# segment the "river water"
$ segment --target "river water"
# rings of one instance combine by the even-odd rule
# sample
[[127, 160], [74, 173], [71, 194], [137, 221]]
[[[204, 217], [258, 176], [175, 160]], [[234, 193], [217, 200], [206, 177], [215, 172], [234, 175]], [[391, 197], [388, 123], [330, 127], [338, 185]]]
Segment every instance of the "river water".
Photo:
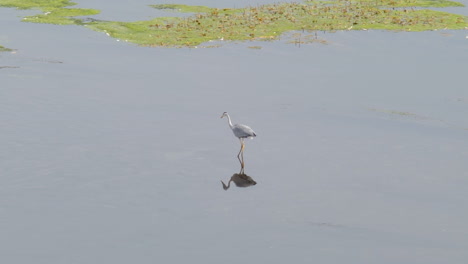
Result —
[[[328, 43], [290, 44], [287, 37], [271, 42], [244, 42], [224, 43], [220, 48], [196, 49], [147, 48], [119, 41], [81, 27], [22, 23], [19, 17], [32, 12], [0, 8], [0, 44], [16, 50], [12, 53], [0, 53], [0, 153], [0, 259], [2, 263], [18, 264], [109, 263], [357, 263], [439, 263], [462, 264], [468, 260], [468, 172], [468, 96], [466, 73], [468, 66], [467, 30], [419, 32], [345, 31], [317, 34]], [[257, 182], [254, 186], [224, 190], [221, 181], [227, 182], [240, 168], [236, 156], [240, 146], [224, 119], [218, 118], [227, 110], [234, 121], [251, 126], [257, 134], [255, 140], [246, 140], [245, 173]], [[101, 19], [146, 19], [159, 11], [144, 6], [153, 2], [99, 1], [82, 0], [78, 6], [104, 10]], [[193, 4], [238, 7], [252, 3], [238, 2], [201, 1]], [[465, 7], [448, 9], [452, 12], [468, 14]]]

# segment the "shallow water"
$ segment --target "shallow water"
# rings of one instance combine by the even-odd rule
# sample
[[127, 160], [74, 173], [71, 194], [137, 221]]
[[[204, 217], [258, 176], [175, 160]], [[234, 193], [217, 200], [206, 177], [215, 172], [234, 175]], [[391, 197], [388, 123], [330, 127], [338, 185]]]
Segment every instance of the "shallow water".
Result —
[[[218, 49], [185, 49], [145, 48], [122, 42], [82, 27], [19, 23], [19, 11], [1, 8], [0, 13], [0, 43], [17, 53], [0, 53], [0, 65], [20, 68], [0, 68], [0, 259], [5, 263], [153, 263], [158, 262], [251, 263], [465, 263], [468, 256], [467, 170], [468, 146], [467, 31], [445, 31], [401, 33], [375, 31], [319, 33], [329, 44], [293, 45], [285, 38], [272, 42], [226, 43]], [[254, 186], [224, 190], [220, 180], [227, 182], [239, 169], [237, 158], [239, 143], [220, 114], [229, 111], [234, 121], [250, 125], [259, 137], [246, 141], [245, 172], [258, 183]], [[110, 14], [123, 14], [136, 7], [123, 2], [112, 7]], [[89, 1], [80, 1], [80, 6], [98, 8]], [[248, 49], [260, 45], [262, 49]]]

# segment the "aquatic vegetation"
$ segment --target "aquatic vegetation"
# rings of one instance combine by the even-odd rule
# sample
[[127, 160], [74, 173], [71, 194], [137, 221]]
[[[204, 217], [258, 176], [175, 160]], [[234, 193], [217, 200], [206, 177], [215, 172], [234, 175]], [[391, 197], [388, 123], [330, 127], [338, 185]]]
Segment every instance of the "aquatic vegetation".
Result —
[[37, 8], [35, 9], [52, 8], [62, 8], [75, 5], [77, 4], [66, 0], [1, 0], [0, 2], [0, 6], [7, 7], [9, 7], [21, 9], [30, 9]]
[[30, 16], [24, 18], [23, 21], [29, 22], [42, 23], [56, 24], [61, 25], [80, 24], [82, 20], [74, 18], [72, 17], [81, 16], [86, 16], [95, 15], [99, 13], [99, 11], [94, 9], [68, 8], [61, 8], [57, 9], [53, 9], [44, 13], [40, 15]]
[[464, 6], [464, 5], [458, 2], [446, 0], [361, 0], [359, 1], [364, 1], [373, 2], [373, 3], [382, 7], [436, 7], [440, 8], [445, 7], [452, 7], [450, 6], [456, 7], [460, 7]]
[[287, 42], [293, 44], [300, 46], [302, 44], [307, 44], [316, 43], [327, 44], [329, 43], [325, 40], [318, 37], [316, 33], [314, 34], [309, 34], [297, 33], [293, 33], [295, 34], [291, 34], [290, 39], [292, 39]]
[[0, 45], [0, 52], [5, 52], [12, 51], [12, 50], [8, 48], [4, 48], [6, 47]]
[[[462, 29], [468, 26], [467, 17], [433, 10], [398, 9], [394, 10], [388, 7], [414, 6], [420, 3], [426, 3], [430, 0], [404, 0], [396, 1], [386, 0], [372, 1], [368, 0], [360, 1], [347, 1], [339, 0], [330, 2], [287, 3], [273, 4], [237, 9], [222, 9], [202, 7], [192, 7], [181, 5], [158, 5], [153, 7], [158, 8], [180, 10], [184, 12], [198, 12], [192, 16], [183, 18], [161, 18], [151, 21], [144, 21], [124, 23], [112, 22], [106, 26], [99, 22], [90, 26], [98, 30], [104, 30], [111, 35], [132, 42], [144, 45], [169, 46], [195, 46], [211, 40], [271, 40], [288, 31], [300, 30], [304, 31], [377, 29], [394, 30], [418, 31], [449, 28], [454, 29]], [[141, 27], [136, 31], [128, 30], [129, 27], [141, 26], [146, 24], [152, 30], [145, 30]], [[455, 5], [450, 1], [439, 0], [437, 6], [443, 5]], [[312, 38], [299, 42], [321, 42]], [[119, 24], [120, 29], [115, 27], [115, 23]]]
[[76, 5], [76, 3], [71, 2], [67, 0], [0, 0], [0, 6], [7, 7], [14, 7], [20, 9], [37, 9], [43, 12], [43, 14], [36, 15], [23, 18], [23, 21], [27, 22], [42, 23], [54, 24], [63, 25], [78, 24], [82, 21], [79, 19], [73, 18], [79, 16], [89, 16], [99, 14], [99, 10], [92, 9], [76, 8], [67, 8], [70, 6]]
[[[192, 13], [205, 13], [210, 12], [215, 9], [213, 8], [212, 8], [204, 6], [194, 6], [179, 4], [160, 4], [156, 5], [151, 5], [149, 6], [158, 9], [166, 9], [173, 10], [177, 12]], [[223, 12], [234, 10], [232, 9], [221, 9], [224, 10], [220, 12]]]
[[420, 117], [421, 118], [422, 116], [417, 115], [413, 113], [401, 111], [394, 110], [380, 109], [373, 108], [369, 108], [370, 111], [379, 112], [393, 115], [406, 116]]
[[422, 123], [429, 124], [446, 127], [457, 129], [468, 130], [468, 128], [460, 124], [450, 122], [450, 121], [423, 115], [413, 113], [404, 111], [392, 110], [386, 109], [368, 108], [370, 111], [378, 113], [386, 114], [388, 117], [397, 118], [397, 120], [401, 120]]
[[[0, 0], [0, 6], [5, 6], [21, 8], [36, 8], [42, 10], [43, 14], [23, 18], [28, 22], [59, 24], [72, 24], [83, 25], [93, 30], [104, 32], [111, 37], [145, 46], [169, 46], [173, 47], [196, 46], [214, 40], [274, 40], [284, 33], [290, 31], [305, 31], [309, 32], [320, 31], [378, 29], [385, 30], [418, 31], [441, 29], [463, 29], [468, 28], [468, 20], [466, 16], [413, 7], [432, 7], [463, 6], [459, 3], [447, 0], [349, 0], [309, 1], [301, 3], [281, 3], [234, 9], [224, 9], [201, 6], [195, 6], [172, 4], [151, 5], [152, 8], [163, 9], [194, 14], [184, 17], [159, 17], [151, 20], [130, 22], [86, 20], [77, 17], [97, 14], [99, 10], [65, 8], [75, 4], [66, 0]], [[312, 37], [297, 37], [293, 36], [291, 43], [325, 43], [325, 41]]]

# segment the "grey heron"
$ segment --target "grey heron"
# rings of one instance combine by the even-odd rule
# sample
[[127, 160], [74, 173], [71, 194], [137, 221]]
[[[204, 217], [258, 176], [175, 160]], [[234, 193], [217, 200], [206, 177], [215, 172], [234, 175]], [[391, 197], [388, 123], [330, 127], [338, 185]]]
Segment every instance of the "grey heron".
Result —
[[[228, 113], [224, 112], [220, 118], [227, 117], [229, 126], [233, 132], [234, 135], [238, 138], [239, 138], [241, 144], [241, 148], [237, 156], [241, 164], [241, 167], [244, 168], [243, 151], [245, 146], [244, 143], [244, 139], [247, 138], [252, 138], [256, 137], [256, 133], [248, 126], [241, 124], [235, 124], [233, 125], [230, 117]], [[238, 157], [241, 156], [242, 160]]]
[[230, 187], [230, 183], [233, 182], [234, 182], [237, 187], [248, 187], [257, 184], [253, 178], [247, 175], [242, 172], [238, 173], [235, 173], [230, 179], [227, 186], [222, 180], [223, 189], [227, 191]]

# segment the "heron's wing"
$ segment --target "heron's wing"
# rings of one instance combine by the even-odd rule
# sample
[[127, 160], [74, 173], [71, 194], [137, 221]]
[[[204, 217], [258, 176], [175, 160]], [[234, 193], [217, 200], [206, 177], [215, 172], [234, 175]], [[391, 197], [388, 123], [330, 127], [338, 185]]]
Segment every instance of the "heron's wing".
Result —
[[251, 137], [255, 137], [256, 135], [256, 133], [248, 126], [240, 124], [235, 124], [237, 125], [233, 125], [233, 132], [236, 137], [242, 138]]

